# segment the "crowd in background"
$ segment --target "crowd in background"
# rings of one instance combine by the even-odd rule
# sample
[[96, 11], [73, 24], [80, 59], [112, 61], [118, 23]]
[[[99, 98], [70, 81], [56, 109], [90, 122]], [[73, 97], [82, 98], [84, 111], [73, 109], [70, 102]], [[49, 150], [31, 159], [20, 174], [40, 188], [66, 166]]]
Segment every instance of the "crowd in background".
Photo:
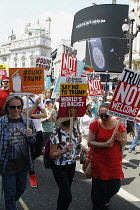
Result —
[[[101, 96], [93, 99], [87, 96], [85, 113], [83, 117], [74, 118], [73, 125], [72, 144], [69, 140], [70, 122], [70, 117], [62, 119], [58, 118], [59, 104], [59, 99], [51, 99], [52, 90], [46, 90], [41, 98], [39, 95], [33, 94], [29, 96], [28, 106], [29, 110], [27, 110], [27, 96], [9, 96], [9, 80], [7, 76], [6, 79], [2, 81], [2, 86], [0, 90], [0, 113], [1, 117], [0, 126], [1, 137], [0, 142], [1, 151], [5, 143], [1, 143], [6, 139], [7, 143], [11, 138], [9, 149], [7, 144], [7, 149], [0, 158], [3, 160], [1, 172], [3, 176], [3, 180], [5, 199], [5, 205], [7, 210], [16, 210], [16, 202], [25, 190], [26, 180], [27, 176], [26, 172], [29, 171], [29, 182], [31, 187], [36, 187], [38, 186], [36, 173], [33, 164], [33, 160], [43, 154], [46, 139], [51, 138], [50, 155], [54, 160], [53, 174], [59, 188], [59, 193], [57, 205], [57, 210], [63, 210], [67, 209], [72, 200], [72, 197], [70, 188], [74, 177], [75, 167], [75, 155], [77, 155], [76, 150], [77, 146], [81, 145], [81, 150], [84, 150], [88, 154], [91, 147], [94, 152], [93, 171], [91, 198], [93, 203], [93, 209], [96, 210], [108, 209], [108, 205], [112, 196], [117, 193], [121, 185], [120, 181], [124, 176], [122, 171], [118, 165], [122, 158], [121, 147], [125, 146], [127, 140], [126, 135], [127, 121], [122, 121], [117, 134], [112, 141], [111, 136], [117, 123], [117, 118], [107, 115], [107, 111], [114, 94], [114, 90], [108, 92], [105, 98]], [[140, 130], [140, 112], [136, 119], [136, 136], [130, 147], [129, 152], [135, 152], [135, 148], [139, 140]], [[7, 123], [7, 127], [11, 133], [6, 136], [3, 132], [3, 123]], [[27, 113], [31, 120], [29, 127], [25, 127], [26, 123], [24, 124]], [[60, 143], [60, 138], [55, 129], [59, 127], [61, 131], [61, 140], [63, 144]], [[133, 132], [134, 135], [135, 125], [129, 125], [130, 130], [127, 133]], [[108, 156], [112, 156], [112, 162], [107, 161]], [[25, 130], [26, 136], [24, 136], [21, 130]], [[25, 180], [23, 186], [21, 184], [21, 179]], [[8, 189], [7, 184], [11, 186], [12, 191]], [[27, 143], [26, 139], [28, 138], [29, 144]], [[28, 149], [28, 154], [24, 151]], [[27, 164], [29, 158], [30, 165]], [[20, 169], [21, 162], [23, 167]], [[69, 153], [71, 153], [71, 158], [69, 157]], [[106, 157], [106, 161], [104, 159], [104, 154]], [[8, 179], [10, 174], [12, 178]], [[34, 137], [35, 136], [36, 140], [34, 143]], [[20, 144], [16, 143], [20, 140]], [[113, 157], [112, 154], [116, 155]]]

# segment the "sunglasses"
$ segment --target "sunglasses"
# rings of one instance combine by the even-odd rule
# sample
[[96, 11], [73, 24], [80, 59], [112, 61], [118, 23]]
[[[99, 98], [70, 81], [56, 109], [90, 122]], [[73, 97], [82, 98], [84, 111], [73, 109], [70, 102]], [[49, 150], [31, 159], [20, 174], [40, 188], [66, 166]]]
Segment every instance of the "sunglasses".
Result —
[[8, 81], [4, 81], [2, 82], [9, 83], [9, 81]]
[[14, 110], [14, 109], [18, 108], [16, 109], [21, 109], [22, 107], [22, 105], [17, 105], [19, 106], [8, 106], [9, 108]]
[[109, 118], [109, 115], [105, 114], [102, 114], [101, 112], [100, 117], [101, 118]]

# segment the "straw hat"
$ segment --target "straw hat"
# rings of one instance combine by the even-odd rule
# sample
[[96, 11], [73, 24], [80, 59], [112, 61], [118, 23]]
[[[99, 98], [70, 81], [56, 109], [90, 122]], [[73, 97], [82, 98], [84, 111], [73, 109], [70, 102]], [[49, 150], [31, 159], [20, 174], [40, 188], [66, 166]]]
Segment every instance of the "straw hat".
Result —
[[67, 118], [59, 118], [56, 123], [58, 126], [63, 122], [70, 120], [70, 117], [65, 117]]

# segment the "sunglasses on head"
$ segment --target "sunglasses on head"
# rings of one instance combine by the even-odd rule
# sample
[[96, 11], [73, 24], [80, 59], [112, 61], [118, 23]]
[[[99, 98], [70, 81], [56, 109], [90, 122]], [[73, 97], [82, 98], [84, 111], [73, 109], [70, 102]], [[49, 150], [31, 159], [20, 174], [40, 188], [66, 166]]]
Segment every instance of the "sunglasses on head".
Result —
[[3, 82], [8, 83], [10, 82], [8, 81], [4, 81], [3, 79]]
[[22, 107], [22, 105], [14, 106], [10, 105], [12, 106], [8, 106], [9, 108], [14, 110], [14, 109], [18, 108], [16, 109], [21, 109]]
[[101, 112], [100, 117], [101, 118], [109, 118], [109, 115], [105, 114], [102, 114]]

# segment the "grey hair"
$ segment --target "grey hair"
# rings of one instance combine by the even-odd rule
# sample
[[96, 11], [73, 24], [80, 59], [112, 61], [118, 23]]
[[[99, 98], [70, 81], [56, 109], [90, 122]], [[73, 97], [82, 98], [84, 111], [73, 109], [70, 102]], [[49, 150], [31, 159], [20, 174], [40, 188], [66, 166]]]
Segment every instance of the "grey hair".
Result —
[[10, 102], [14, 99], [20, 100], [21, 102], [21, 107], [22, 105], [21, 111], [22, 111], [24, 103], [23, 102], [22, 98], [19, 96], [11, 96], [7, 97], [3, 108], [3, 112], [6, 114], [9, 114], [7, 107], [8, 107]]
[[105, 102], [101, 104], [99, 108], [99, 113], [100, 111], [101, 108], [105, 108], [108, 109], [110, 105], [110, 103], [106, 102]]

